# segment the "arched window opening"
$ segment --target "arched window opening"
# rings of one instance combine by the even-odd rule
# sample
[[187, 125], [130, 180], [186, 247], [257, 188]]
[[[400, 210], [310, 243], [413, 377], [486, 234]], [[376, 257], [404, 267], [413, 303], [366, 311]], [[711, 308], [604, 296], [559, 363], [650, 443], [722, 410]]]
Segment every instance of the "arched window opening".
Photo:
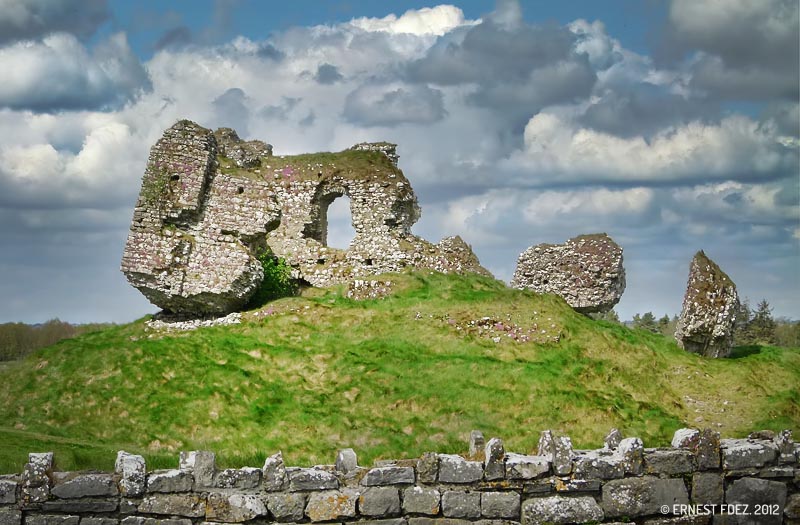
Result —
[[327, 246], [344, 250], [349, 249], [351, 243], [355, 236], [355, 231], [352, 224], [351, 207], [351, 203], [350, 198], [345, 195], [335, 199], [328, 207], [327, 212]]

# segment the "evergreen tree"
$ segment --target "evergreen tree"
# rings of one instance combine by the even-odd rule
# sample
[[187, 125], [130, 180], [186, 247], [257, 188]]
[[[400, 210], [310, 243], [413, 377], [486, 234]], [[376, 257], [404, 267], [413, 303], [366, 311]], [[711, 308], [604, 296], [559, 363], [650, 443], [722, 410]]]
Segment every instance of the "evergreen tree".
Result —
[[772, 315], [772, 309], [766, 299], [762, 299], [759, 303], [749, 323], [749, 330], [755, 343], [762, 344], [775, 344], [776, 325]]
[[654, 315], [652, 312], [647, 312], [641, 316], [639, 314], [635, 314], [633, 318], [633, 327], [646, 330], [655, 333], [659, 333], [659, 328]]

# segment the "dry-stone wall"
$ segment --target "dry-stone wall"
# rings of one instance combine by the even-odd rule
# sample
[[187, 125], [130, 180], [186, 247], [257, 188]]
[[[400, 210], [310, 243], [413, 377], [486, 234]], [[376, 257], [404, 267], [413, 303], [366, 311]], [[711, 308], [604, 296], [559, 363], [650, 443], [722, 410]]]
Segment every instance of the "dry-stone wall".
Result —
[[371, 468], [360, 467], [353, 449], [340, 450], [334, 465], [303, 468], [285, 466], [281, 452], [269, 457], [261, 468], [218, 469], [212, 452], [198, 451], [180, 454], [177, 470], [146, 471], [144, 458], [120, 451], [114, 472], [57, 472], [51, 453], [31, 454], [22, 474], [0, 477], [0, 525], [209, 525], [219, 523], [311, 523], [328, 522], [367, 525], [520, 525], [580, 523], [699, 524], [800, 523], [800, 446], [792, 441], [791, 431], [757, 433], [746, 439], [720, 439], [716, 431], [685, 429], [677, 431], [670, 448], [645, 448], [640, 438], [624, 438], [615, 430], [609, 434], [602, 450], [574, 450], [570, 438], [543, 431], [535, 455], [506, 452], [501, 439], [493, 438], [485, 442], [480, 432], [472, 432], [469, 455], [427, 453], [414, 460], [381, 461]]
[[731, 351], [736, 318], [740, 305], [736, 286], [727, 274], [721, 270], [717, 264], [705, 255], [704, 251], [699, 251], [691, 262], [686, 293], [684, 297], [681, 314], [676, 328], [675, 337], [679, 346], [687, 351], [714, 358], [727, 357]]
[[[446, 238], [436, 245], [414, 235], [409, 231], [421, 214], [414, 191], [397, 165], [396, 145], [387, 143], [361, 143], [343, 152], [273, 157], [272, 146], [260, 141], [242, 141], [231, 128], [222, 128], [213, 132], [185, 119], [167, 130], [151, 150], [122, 261], [122, 270], [129, 281], [156, 305], [172, 313], [225, 314], [241, 308], [254, 293], [264, 276], [256, 255], [267, 247], [291, 264], [295, 277], [317, 287], [348, 282], [355, 277], [402, 270], [406, 267], [430, 269], [443, 272], [473, 272], [488, 275], [468, 245], [458, 237]], [[327, 247], [327, 210], [333, 200], [344, 195], [350, 198], [354, 238], [348, 250]]]
[[532, 290], [538, 293], [552, 293], [560, 296], [577, 311], [584, 313], [603, 312], [609, 311], [619, 302], [626, 285], [623, 263], [622, 248], [605, 233], [580, 235], [570, 239], [561, 245], [543, 244], [531, 246], [519, 256], [511, 287]]

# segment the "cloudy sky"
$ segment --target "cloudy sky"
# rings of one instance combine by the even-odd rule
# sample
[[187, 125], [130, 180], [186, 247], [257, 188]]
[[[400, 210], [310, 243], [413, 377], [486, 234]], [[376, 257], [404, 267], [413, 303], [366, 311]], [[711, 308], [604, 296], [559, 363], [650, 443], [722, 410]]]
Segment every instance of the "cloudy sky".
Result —
[[[623, 319], [644, 311], [673, 314], [679, 311], [691, 256], [702, 248], [735, 280], [743, 297], [769, 300], [776, 315], [800, 318], [800, 146], [798, 1], [790, 0], [498, 1], [433, 2], [196, 0], [191, 2], [104, 0], [0, 0], [0, 309], [0, 321], [38, 322], [55, 317], [74, 322], [129, 321], [155, 310], [123, 277], [118, 266], [149, 148], [176, 119], [189, 118], [207, 127], [233, 126], [243, 138], [260, 138], [274, 145], [276, 154], [340, 150], [363, 140], [398, 142], [401, 166], [419, 196], [424, 215], [413, 231], [434, 242], [447, 235], [461, 234], [495, 276], [509, 281], [519, 253], [532, 244], [563, 241], [580, 233], [607, 231], [624, 249], [628, 287], [617, 309]], [[346, 242], [346, 208], [337, 201], [332, 208], [331, 245]]]

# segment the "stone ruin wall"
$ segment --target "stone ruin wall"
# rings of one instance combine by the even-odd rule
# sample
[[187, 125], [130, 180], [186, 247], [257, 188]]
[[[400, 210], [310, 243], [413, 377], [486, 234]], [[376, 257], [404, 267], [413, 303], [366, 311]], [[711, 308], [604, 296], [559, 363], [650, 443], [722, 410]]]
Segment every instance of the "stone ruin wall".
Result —
[[[624, 438], [613, 429], [601, 450], [574, 450], [570, 438], [542, 431], [537, 452], [530, 455], [506, 452], [501, 439], [484, 440], [482, 433], [473, 430], [468, 455], [426, 453], [419, 459], [376, 462], [374, 468], [359, 467], [353, 449], [340, 450], [335, 464], [303, 468], [285, 466], [281, 452], [269, 457], [262, 468], [218, 469], [212, 452], [200, 451], [181, 453], [177, 469], [147, 472], [143, 457], [119, 451], [114, 472], [58, 472], [53, 465], [53, 453], [32, 454], [20, 475], [0, 476], [0, 525], [210, 525], [220, 523], [335, 523], [365, 525], [532, 525], [548, 523], [635, 523], [652, 525], [730, 523], [800, 523], [800, 444], [793, 443], [791, 431], [754, 433], [747, 439], [721, 439], [715, 431], [680, 429], [668, 448], [645, 448], [640, 438]], [[687, 505], [703, 506], [705, 515], [687, 516]], [[737, 515], [711, 516], [726, 510]]]
[[[222, 128], [213, 133], [190, 121], [179, 121], [152, 147], [121, 265], [126, 278], [153, 303], [167, 311], [200, 314], [223, 314], [242, 308], [261, 282], [264, 274], [255, 254], [266, 245], [293, 267], [295, 277], [317, 287], [349, 282], [353, 277], [400, 271], [406, 267], [430, 269], [443, 272], [471, 272], [490, 275], [481, 265], [469, 246], [458, 237], [446, 238], [437, 245], [411, 234], [411, 226], [420, 218], [420, 208], [409, 182], [397, 167], [396, 145], [385, 143], [363, 143], [341, 153], [286, 157], [272, 157], [272, 146], [259, 141], [241, 141], [233, 130]], [[327, 246], [327, 208], [335, 199], [344, 195], [349, 196], [355, 237], [347, 251]]]

